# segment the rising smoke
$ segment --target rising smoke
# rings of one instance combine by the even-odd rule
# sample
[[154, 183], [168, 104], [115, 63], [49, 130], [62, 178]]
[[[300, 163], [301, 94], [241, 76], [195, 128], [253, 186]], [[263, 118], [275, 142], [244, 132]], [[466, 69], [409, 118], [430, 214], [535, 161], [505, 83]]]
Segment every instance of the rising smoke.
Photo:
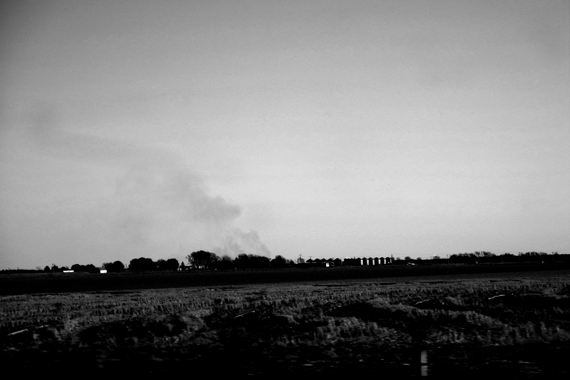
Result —
[[122, 231], [133, 240], [150, 244], [155, 243], [166, 236], [177, 241], [189, 250], [208, 249], [220, 255], [236, 256], [242, 252], [270, 257], [270, 251], [261, 241], [256, 231], [252, 230], [246, 232], [236, 226], [236, 222], [243, 211], [240, 207], [227, 201], [221, 197], [210, 195], [201, 177], [186, 169], [170, 169], [136, 165], [118, 183], [116, 197], [119, 207], [117, 217]]
[[[100, 197], [83, 201], [81, 206], [68, 210], [66, 218], [79, 222], [67, 222], [70, 226], [57, 240], [69, 242], [60, 244], [53, 250], [66, 249], [73, 254], [71, 247], [87, 251], [92, 255], [107, 254], [106, 260], [115, 259], [128, 260], [137, 257], [144, 256], [156, 259], [174, 257], [182, 259], [193, 251], [206, 250], [232, 256], [243, 253], [271, 256], [268, 248], [261, 242], [257, 233], [253, 229], [246, 233], [236, 225], [242, 212], [241, 207], [218, 196], [211, 195], [202, 177], [183, 163], [181, 157], [169, 149], [159, 146], [146, 146], [93, 134], [66, 126], [56, 106], [38, 107], [31, 111], [28, 126], [20, 136], [30, 148], [30, 153], [46, 157], [46, 162], [72, 161], [76, 164], [85, 166], [86, 171], [98, 166], [97, 176], [105, 173], [107, 183], [114, 183], [114, 188], [103, 191]], [[51, 214], [63, 214], [57, 206], [53, 206]], [[81, 199], [85, 194], [73, 194], [74, 199]], [[93, 262], [99, 261], [99, 257], [92, 257]]]

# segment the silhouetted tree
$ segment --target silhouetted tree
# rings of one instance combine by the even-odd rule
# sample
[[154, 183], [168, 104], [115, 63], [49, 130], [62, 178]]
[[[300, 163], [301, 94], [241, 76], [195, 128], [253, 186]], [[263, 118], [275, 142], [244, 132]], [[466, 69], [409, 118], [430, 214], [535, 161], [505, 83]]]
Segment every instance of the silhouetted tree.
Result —
[[114, 261], [116, 262], [111, 262], [103, 263], [103, 267], [109, 272], [121, 272], [125, 270], [125, 266], [124, 265], [121, 261]]
[[217, 261], [215, 265], [217, 269], [226, 270], [233, 269], [237, 268], [235, 262], [231, 257], [227, 255], [223, 255], [220, 259], [221, 260]]
[[149, 258], [145, 258], [141, 257], [141, 258], [131, 260], [129, 266], [129, 271], [136, 272], [148, 271], [152, 271], [156, 270], [156, 264], [153, 260]]
[[269, 268], [270, 266], [270, 259], [264, 256], [256, 255], [248, 255], [251, 268]]
[[70, 268], [76, 272], [80, 272], [84, 271], [82, 269], [83, 266], [79, 264], [73, 264]]
[[248, 254], [243, 253], [238, 255], [234, 261], [236, 266], [241, 269], [252, 268], [268, 268], [270, 265], [270, 261], [268, 257], [258, 255]]
[[76, 272], [82, 272], [95, 273], [99, 272], [99, 269], [92, 264], [85, 265], [75, 264], [71, 266], [71, 269]]
[[159, 259], [157, 262], [157, 266], [158, 270], [163, 271], [174, 271], [178, 270], [179, 264], [178, 260], [177, 260], [173, 258], [167, 260]]
[[121, 261], [117, 260], [118, 261], [113, 262], [111, 270], [113, 272], [122, 272], [125, 270], [125, 266], [124, 265]]
[[85, 271], [89, 273], [98, 273], [100, 269], [92, 264], [88, 264], [86, 265], [85, 266]]
[[219, 261], [219, 257], [214, 253], [209, 252], [201, 250], [199, 251], [193, 252], [186, 257], [191, 266], [196, 269], [212, 269], [216, 266], [214, 265]]
[[177, 259], [171, 258], [166, 261], [167, 269], [168, 270], [174, 271], [178, 270], [179, 265], [179, 261]]
[[285, 267], [289, 265], [288, 260], [283, 257], [284, 256], [278, 255], [272, 260], [271, 261], [271, 266], [275, 268], [281, 268]]
[[245, 269], [250, 267], [249, 262], [249, 258], [247, 254], [243, 253], [241, 253], [236, 257], [234, 261], [236, 265], [236, 267], [241, 269]]

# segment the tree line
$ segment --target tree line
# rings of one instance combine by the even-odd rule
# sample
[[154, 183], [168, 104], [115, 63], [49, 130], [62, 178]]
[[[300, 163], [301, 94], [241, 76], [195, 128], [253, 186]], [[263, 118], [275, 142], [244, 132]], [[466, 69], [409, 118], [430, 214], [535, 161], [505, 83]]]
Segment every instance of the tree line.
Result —
[[[128, 271], [132, 272], [155, 271], [174, 271], [179, 269], [179, 261], [173, 258], [167, 260], [161, 259], [154, 261], [149, 258], [140, 257], [131, 260], [127, 268], [121, 261], [107, 262], [103, 264], [102, 268], [109, 272], [121, 272]], [[70, 267], [63, 266], [62, 268], [52, 263], [52, 267], [46, 266], [43, 271], [46, 272], [62, 272], [70, 270], [74, 272], [99, 273], [101, 268], [97, 267], [92, 264], [85, 265], [75, 264]]]
[[404, 259], [396, 258], [393, 264], [420, 263], [441, 264], [445, 263], [456, 264], [468, 264], [491, 263], [538, 263], [561, 262], [570, 262], [570, 255], [566, 254], [560, 254], [557, 252], [550, 253], [533, 251], [523, 252], [519, 252], [516, 254], [509, 253], [497, 254], [487, 251], [475, 251], [475, 252], [452, 254], [445, 258], [437, 255], [430, 259], [423, 259], [419, 257], [414, 259], [407, 255]]
[[553, 252], [549, 254], [545, 252], [538, 252], [534, 251], [524, 252], [518, 252], [516, 255], [511, 253], [497, 254], [486, 251], [478, 251], [471, 253], [462, 253], [451, 255], [448, 261], [450, 263], [537, 263], [558, 262], [562, 261], [566, 262], [570, 261], [570, 255]]
[[295, 265], [295, 262], [287, 259], [280, 255], [278, 255], [272, 259], [264, 256], [242, 253], [233, 258], [228, 255], [219, 256], [213, 252], [201, 251], [192, 252], [187, 258], [190, 269], [207, 269], [211, 270], [246, 269], [279, 268], [291, 267]]
[[[244, 269], [279, 268], [292, 267], [307, 264], [301, 256], [295, 261], [287, 259], [280, 255], [272, 259], [264, 256], [242, 253], [233, 258], [228, 255], [220, 256], [211, 252], [200, 250], [187, 255], [188, 265], [173, 258], [154, 260], [143, 257], [132, 259], [127, 267], [121, 261], [107, 262], [101, 266], [109, 272], [125, 272], [170, 271], [196, 269], [219, 270]], [[419, 258], [413, 259], [409, 256], [402, 258], [391, 258], [390, 264], [397, 265], [413, 263], [420, 264], [467, 264], [490, 263], [533, 263], [570, 262], [570, 254], [551, 253], [531, 251], [525, 252], [497, 254], [487, 251], [474, 251], [476, 252], [452, 254], [446, 258], [435, 256], [429, 259]], [[44, 267], [43, 272], [50, 273], [68, 271], [92, 273], [99, 273], [101, 268], [91, 264], [85, 265], [75, 264], [70, 267], [53, 265]], [[38, 272], [43, 270], [38, 266], [35, 270], [2, 270], [2, 272]], [[341, 265], [347, 265], [343, 261]]]
[[[222, 270], [233, 269], [278, 268], [290, 267], [296, 264], [292, 261], [285, 258], [279, 255], [272, 259], [263, 256], [243, 253], [234, 258], [227, 255], [219, 256], [214, 253], [201, 250], [187, 255], [188, 265], [173, 258], [165, 260], [161, 259], [155, 261], [150, 258], [143, 257], [132, 259], [126, 267], [121, 261], [117, 261], [104, 263], [102, 267], [109, 272], [125, 272], [172, 271], [194, 269]], [[85, 265], [75, 264], [70, 267], [62, 266], [61, 268], [52, 263], [52, 266], [46, 266], [42, 271], [51, 273], [67, 271], [93, 273], [99, 273], [101, 268], [97, 267], [92, 264]]]

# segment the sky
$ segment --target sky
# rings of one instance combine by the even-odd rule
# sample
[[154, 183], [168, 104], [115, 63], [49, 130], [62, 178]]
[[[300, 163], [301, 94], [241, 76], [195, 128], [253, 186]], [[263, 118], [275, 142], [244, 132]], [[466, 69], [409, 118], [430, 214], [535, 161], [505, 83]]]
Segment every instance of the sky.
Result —
[[184, 260], [191, 252], [202, 250], [233, 256], [243, 253], [290, 258], [399, 257], [427, 258], [482, 250], [498, 254], [534, 251], [570, 253], [570, 3], [566, 1], [390, 1], [213, 1], [17, 1], [0, 1], [0, 269], [94, 264], [143, 257]]

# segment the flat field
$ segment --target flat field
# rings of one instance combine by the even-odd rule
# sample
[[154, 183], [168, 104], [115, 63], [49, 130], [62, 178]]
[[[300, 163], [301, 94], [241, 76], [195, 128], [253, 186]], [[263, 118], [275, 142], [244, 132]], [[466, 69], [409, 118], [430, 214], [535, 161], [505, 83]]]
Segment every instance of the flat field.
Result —
[[[190, 376], [206, 369], [210, 375], [291, 376], [324, 376], [342, 378], [353, 376], [396, 377], [444, 376], [525, 378], [532, 377], [569, 378], [568, 359], [570, 355], [570, 270], [526, 271], [439, 274], [407, 271], [408, 276], [327, 280], [319, 277], [320, 271], [311, 272], [316, 280], [229, 285], [211, 280], [211, 284], [180, 287], [145, 289], [146, 285], [91, 291], [17, 293], [0, 296], [0, 361], [5, 371], [18, 371], [23, 375], [44, 375], [55, 370], [75, 376], [78, 372], [113, 377], [186, 373]], [[17, 281], [10, 277], [0, 283], [14, 285]], [[31, 277], [20, 277], [18, 281], [32, 283]], [[52, 276], [69, 281], [70, 277]]]
[[491, 276], [495, 273], [540, 272], [544, 273], [561, 270], [570, 270], [570, 263], [559, 262], [540, 264], [498, 264], [476, 265], [455, 264], [441, 265], [419, 265], [415, 266], [397, 265], [321, 268], [295, 268], [248, 270], [208, 271], [162, 272], [92, 274], [76, 273], [0, 274], [0, 295], [9, 295], [39, 293], [84, 292], [99, 291], [153, 289], [185, 287], [247, 285], [256, 284], [326, 281], [378, 280], [399, 277], [427, 277], [441, 276], [445, 277], [470, 275], [483, 276]]

